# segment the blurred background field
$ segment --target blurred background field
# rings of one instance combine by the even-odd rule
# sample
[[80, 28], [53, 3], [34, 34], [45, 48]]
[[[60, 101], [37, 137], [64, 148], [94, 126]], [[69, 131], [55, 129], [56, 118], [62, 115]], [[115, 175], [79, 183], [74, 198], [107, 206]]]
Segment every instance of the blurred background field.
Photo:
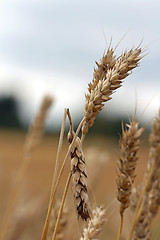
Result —
[[[35, 150], [24, 180], [22, 184], [17, 204], [12, 216], [7, 233], [7, 239], [40, 239], [46, 214], [50, 191], [54, 165], [58, 141], [58, 136], [54, 135], [46, 135], [39, 147]], [[93, 206], [100, 205], [107, 207], [107, 218], [102, 235], [103, 240], [106, 235], [113, 239], [116, 238], [119, 220], [118, 208], [119, 204], [115, 197], [116, 193], [116, 162], [118, 155], [118, 144], [117, 139], [113, 138], [99, 137], [89, 137], [85, 141], [84, 153], [86, 158], [89, 183], [88, 185], [91, 199], [91, 203]], [[23, 146], [25, 139], [25, 132], [1, 130], [0, 135], [1, 156], [0, 161], [1, 176], [0, 191], [0, 210], [1, 214], [0, 223], [1, 223], [16, 177], [19, 168], [23, 157]], [[71, 235], [73, 240], [79, 238], [81, 230], [81, 221], [78, 223], [76, 214], [74, 210], [74, 204], [70, 185], [70, 188], [67, 199], [68, 216], [70, 224], [67, 228], [67, 235], [69, 240]], [[137, 178], [136, 183], [140, 182], [143, 176], [146, 166], [148, 154], [148, 145], [145, 138], [142, 142], [139, 155], [140, 157], [137, 170]], [[123, 234], [124, 238], [128, 234], [131, 218], [129, 211], [127, 211]], [[160, 235], [159, 228], [159, 217], [157, 217], [154, 222], [154, 228], [153, 235], [157, 240]], [[66, 177], [66, 173], [69, 168], [69, 161], [66, 166], [62, 181], [60, 183], [60, 187], [58, 192], [58, 196], [61, 196]], [[63, 158], [69, 144], [65, 141], [63, 151], [61, 154], [61, 159]], [[74, 229], [72, 227], [74, 221]]]

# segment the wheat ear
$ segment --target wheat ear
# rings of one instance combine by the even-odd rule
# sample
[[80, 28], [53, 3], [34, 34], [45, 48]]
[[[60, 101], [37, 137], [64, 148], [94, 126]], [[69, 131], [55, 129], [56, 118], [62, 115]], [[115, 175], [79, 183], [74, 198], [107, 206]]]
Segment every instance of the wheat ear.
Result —
[[127, 129], [124, 130], [123, 124], [122, 127], [122, 137], [120, 140], [120, 157], [117, 162], [117, 167], [118, 165], [117, 172], [117, 199], [119, 200], [120, 204], [120, 208], [119, 213], [120, 211], [121, 221], [119, 231], [117, 239], [119, 240], [121, 235], [123, 224], [123, 214], [126, 208], [128, 208], [130, 204], [130, 199], [132, 188], [133, 183], [135, 178], [135, 171], [136, 165], [138, 158], [137, 153], [139, 149], [140, 141], [140, 137], [144, 129], [143, 128], [139, 128], [139, 122], [136, 122], [133, 117], [133, 120], [129, 122], [131, 123], [126, 125]]
[[79, 239], [82, 240], [88, 240], [97, 239], [97, 236], [101, 233], [103, 225], [104, 225], [105, 219], [105, 210], [101, 207], [97, 207], [97, 208], [93, 210], [92, 214], [92, 218], [89, 220], [88, 225], [87, 227], [83, 229], [83, 233], [81, 238]]
[[[87, 186], [87, 175], [85, 161], [84, 155], [82, 149], [81, 141], [77, 135], [76, 141], [75, 139], [74, 147], [70, 154], [71, 166], [72, 184], [72, 188], [74, 196], [75, 205], [77, 212], [78, 216], [82, 218], [84, 220], [88, 220], [86, 219], [90, 218], [90, 214], [91, 210], [89, 200]], [[73, 139], [75, 135], [71, 118], [69, 113], [70, 125], [70, 130], [68, 134], [68, 140], [71, 145]]]
[[[89, 92], [86, 96], [86, 100], [84, 112], [85, 121], [82, 130], [83, 136], [87, 133], [89, 128], [93, 125], [95, 117], [102, 109], [104, 105], [104, 102], [108, 101], [111, 99], [111, 95], [113, 94], [115, 90], [121, 87], [123, 79], [125, 79], [131, 72], [131, 70], [137, 67], [139, 62], [142, 57], [141, 55], [142, 51], [141, 47], [137, 47], [137, 48], [126, 51], [119, 57], [112, 68], [107, 69], [107, 70], [104, 75], [104, 77], [98, 80], [93, 80], [93, 84], [89, 84]], [[100, 75], [103, 76], [103, 74]]]
[[141, 135], [144, 129], [143, 128], [139, 128], [139, 123], [133, 120], [134, 121], [130, 121], [130, 124], [126, 124], [127, 128], [125, 131], [123, 127], [122, 128], [122, 137], [120, 140], [120, 157], [117, 162], [118, 169], [117, 170], [117, 187], [118, 189], [117, 194], [117, 198], [120, 202], [120, 214], [122, 215], [126, 208], [128, 208], [130, 204], [130, 197], [132, 189], [132, 187], [135, 177], [135, 170], [138, 158], [137, 153], [139, 149]]
[[16, 202], [21, 185], [30, 162], [33, 149], [39, 144], [42, 138], [43, 133], [43, 129], [46, 116], [48, 110], [51, 105], [53, 100], [50, 96], [47, 96], [43, 99], [40, 110], [35, 119], [27, 135], [24, 147], [24, 157], [16, 179], [15, 185], [9, 201], [2, 225], [2, 227], [0, 233], [0, 240], [3, 240], [5, 236], [9, 222], [9, 220]]

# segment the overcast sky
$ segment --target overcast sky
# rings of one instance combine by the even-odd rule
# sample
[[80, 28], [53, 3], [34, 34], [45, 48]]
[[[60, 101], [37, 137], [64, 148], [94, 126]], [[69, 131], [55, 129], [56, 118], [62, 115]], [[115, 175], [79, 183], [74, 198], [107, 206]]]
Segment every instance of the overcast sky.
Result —
[[69, 1], [65, 0], [0, 0], [0, 95], [7, 94], [15, 94], [22, 104], [23, 118], [30, 119], [36, 112], [41, 100], [45, 93], [49, 93], [55, 97], [55, 103], [50, 116], [50, 121], [54, 125], [59, 123], [65, 107], [69, 107], [74, 117], [78, 114], [82, 115], [84, 103], [84, 95], [87, 91], [87, 85], [92, 79], [95, 61], [99, 61], [111, 38], [114, 46], [118, 43], [121, 38], [127, 33], [127, 35], [117, 48], [117, 53], [121, 53], [124, 49], [128, 49], [133, 46], [137, 46], [144, 37], [142, 46], [148, 45], [148, 55], [142, 60], [139, 68], [135, 69], [130, 77], [124, 82], [124, 86], [115, 93], [112, 101], [108, 102], [103, 113], [110, 115], [112, 111], [115, 117], [119, 114], [123, 114], [127, 115], [134, 110], [136, 98], [137, 98], [139, 113], [142, 113], [146, 105], [151, 102], [146, 111], [144, 117], [148, 120], [152, 119], [158, 110], [160, 103], [160, 70], [159, 72], [160, 61], [160, 2], [155, 0], [133, 0], [110, 1], [94, 0]]

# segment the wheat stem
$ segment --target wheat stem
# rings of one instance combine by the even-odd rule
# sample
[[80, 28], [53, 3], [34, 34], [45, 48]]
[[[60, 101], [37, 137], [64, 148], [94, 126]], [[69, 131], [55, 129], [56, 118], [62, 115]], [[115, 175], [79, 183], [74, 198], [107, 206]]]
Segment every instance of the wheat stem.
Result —
[[[66, 119], [67, 113], [67, 109], [64, 109], [64, 114], [62, 122], [61, 130], [60, 135], [58, 147], [56, 159], [54, 173], [52, 183], [51, 191], [50, 195], [50, 199], [49, 202], [51, 202], [52, 197], [52, 195], [54, 200], [53, 192], [56, 176], [57, 176], [58, 166], [59, 155], [62, 147], [64, 132]], [[49, 207], [48, 210], [46, 221], [44, 227], [44, 229], [42, 239], [46, 239], [49, 225], [49, 218], [51, 213], [52, 205], [51, 206], [51, 210]]]
[[57, 219], [55, 226], [54, 232], [53, 235], [52, 240], [55, 240], [58, 227], [58, 226], [62, 212], [66, 196], [69, 185], [71, 178], [71, 171], [68, 176], [64, 191], [60, 207]]
[[121, 214], [121, 220], [118, 234], [117, 239], [118, 240], [120, 240], [121, 235], [123, 226], [123, 214]]
[[53, 190], [55, 182], [55, 178], [56, 179], [59, 166], [59, 155], [62, 147], [63, 141], [63, 139], [65, 127], [67, 113], [67, 109], [65, 107], [64, 111], [64, 115], [63, 117], [61, 129], [59, 141], [57, 153], [56, 157], [55, 166], [54, 172], [52, 185], [50, 198], [50, 200], [53, 193]]

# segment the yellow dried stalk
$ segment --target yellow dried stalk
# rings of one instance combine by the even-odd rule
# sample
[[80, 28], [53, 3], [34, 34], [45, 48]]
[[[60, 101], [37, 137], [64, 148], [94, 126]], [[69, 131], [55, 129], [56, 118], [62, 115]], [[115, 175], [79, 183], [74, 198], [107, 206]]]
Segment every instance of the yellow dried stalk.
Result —
[[130, 125], [126, 125], [128, 129], [124, 130], [124, 128], [122, 128], [122, 137], [120, 140], [120, 157], [117, 162], [118, 167], [117, 174], [117, 187], [118, 189], [117, 194], [117, 198], [120, 202], [120, 214], [122, 215], [126, 208], [128, 208], [130, 204], [130, 197], [132, 189], [132, 187], [135, 177], [135, 170], [138, 158], [137, 153], [139, 149], [140, 141], [140, 137], [144, 129], [143, 128], [139, 128], [139, 123], [134, 120], [130, 122]]
[[[90, 218], [90, 214], [91, 210], [89, 200], [87, 186], [87, 174], [86, 170], [84, 154], [83, 153], [80, 139], [77, 137], [75, 141], [73, 151], [72, 149], [70, 156], [71, 160], [71, 164], [72, 184], [72, 188], [74, 196], [75, 205], [77, 212], [78, 216], [82, 218], [84, 220], [88, 220], [86, 219]], [[68, 134], [68, 140], [70, 144], [71, 144], [75, 134], [73, 131], [74, 130], [70, 130]]]
[[83, 229], [83, 233], [81, 238], [79, 239], [82, 240], [88, 240], [97, 239], [97, 236], [101, 233], [103, 225], [104, 225], [105, 221], [105, 210], [101, 207], [95, 207], [97, 208], [93, 210], [92, 218], [89, 220], [88, 225], [87, 227]]
[[87, 133], [89, 128], [93, 125], [94, 121], [94, 120], [97, 115], [102, 109], [104, 105], [104, 102], [108, 101], [112, 98], [111, 96], [114, 92], [114, 91], [120, 87], [121, 87], [122, 81], [124, 79], [130, 74], [131, 74], [131, 70], [137, 67], [139, 62], [142, 57], [141, 55], [142, 51], [141, 47], [137, 47], [137, 48], [126, 51], [118, 58], [116, 62], [112, 61], [114, 62], [114, 66], [111, 65], [113, 64], [108, 64], [109, 68], [107, 68], [107, 70], [103, 75], [101, 72], [100, 76], [103, 78], [96, 78], [99, 80], [93, 80], [93, 83], [89, 84], [89, 92], [86, 96], [86, 101], [84, 110], [84, 114], [85, 120], [82, 130], [83, 136]]

